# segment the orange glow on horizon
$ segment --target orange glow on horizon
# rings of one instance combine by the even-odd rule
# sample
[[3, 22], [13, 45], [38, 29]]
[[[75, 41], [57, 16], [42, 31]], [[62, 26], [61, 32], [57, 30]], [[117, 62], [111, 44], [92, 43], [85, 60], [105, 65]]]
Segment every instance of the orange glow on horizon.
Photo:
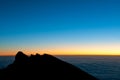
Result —
[[[75, 51], [51, 51], [47, 52], [41, 51], [42, 52], [32, 51], [24, 51], [22, 52], [28, 55], [33, 54], [34, 54], [38, 53], [42, 55], [43, 54], [45, 53], [53, 55], [120, 55], [120, 51], [77, 51], [79, 52]], [[12, 56], [17, 55], [15, 54], [19, 51], [5, 51], [3, 52], [4, 51], [0, 52], [0, 56]], [[2, 53], [2, 54], [1, 55], [1, 53]]]
[[0, 50], [0, 56], [5, 55], [5, 56], [8, 55], [17, 55], [15, 54], [19, 51], [24, 51], [22, 52], [28, 55], [33, 54], [40, 53], [38, 54], [42, 54], [47, 53], [53, 55], [120, 55], [120, 44], [115, 44], [109, 45], [111, 44], [107, 44], [105, 45], [104, 43], [104, 47], [102, 44], [97, 45], [99, 44], [94, 45], [96, 44], [92, 45], [94, 44], [90, 45], [91, 44], [87, 45], [83, 45], [79, 46], [80, 45], [76, 46], [78, 45], [66, 46], [65, 45], [54, 48], [55, 47], [51, 48], [41, 49], [37, 48], [33, 49], [28, 48], [24, 49], [12, 49], [6, 50], [8, 49]]

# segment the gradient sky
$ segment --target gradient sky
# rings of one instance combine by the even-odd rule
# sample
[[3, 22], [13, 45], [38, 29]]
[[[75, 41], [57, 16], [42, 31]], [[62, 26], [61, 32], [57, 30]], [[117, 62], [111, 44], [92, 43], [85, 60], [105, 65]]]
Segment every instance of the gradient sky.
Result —
[[60, 54], [69, 54], [75, 55], [73, 54], [82, 55], [90, 54], [101, 55], [120, 55], [120, 0], [0, 0], [0, 55], [12, 55], [16, 54], [17, 51], [22, 51], [28, 53], [34, 53], [38, 52], [39, 53]]

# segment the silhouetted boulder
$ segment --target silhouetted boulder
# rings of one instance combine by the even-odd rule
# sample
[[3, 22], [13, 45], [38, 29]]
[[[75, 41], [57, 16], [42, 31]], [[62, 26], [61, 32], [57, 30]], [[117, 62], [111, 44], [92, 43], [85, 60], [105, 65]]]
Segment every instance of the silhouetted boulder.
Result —
[[15, 61], [7, 67], [4, 69], [0, 70], [0, 80], [26, 80], [24, 79], [29, 80], [97, 80], [96, 78], [92, 76], [78, 68], [74, 66], [73, 65], [63, 61], [53, 56], [47, 54], [41, 55], [38, 54], [29, 56], [29, 57], [21, 52], [18, 52], [15, 57]]
[[28, 63], [29, 57], [22, 52], [20, 51], [16, 54], [14, 64], [19, 64], [20, 65]]

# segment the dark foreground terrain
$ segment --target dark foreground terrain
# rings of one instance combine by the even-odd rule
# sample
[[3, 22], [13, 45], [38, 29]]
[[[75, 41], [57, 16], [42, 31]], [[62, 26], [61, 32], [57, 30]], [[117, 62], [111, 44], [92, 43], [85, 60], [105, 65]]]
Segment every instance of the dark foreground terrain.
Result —
[[73, 65], [63, 61], [53, 56], [47, 54], [41, 55], [38, 54], [34, 55], [28, 56], [23, 53], [19, 51], [16, 55], [15, 57], [15, 61], [11, 64], [5, 68], [1, 70], [0, 71], [0, 80], [99, 80], [89, 74], [74, 66]]

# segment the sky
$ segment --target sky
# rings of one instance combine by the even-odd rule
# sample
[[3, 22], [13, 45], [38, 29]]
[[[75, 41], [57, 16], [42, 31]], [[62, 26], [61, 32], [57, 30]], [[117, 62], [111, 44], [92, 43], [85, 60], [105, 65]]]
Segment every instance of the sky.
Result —
[[54, 55], [120, 55], [120, 4], [120, 0], [0, 0], [0, 55], [15, 55], [18, 51], [22, 51], [28, 54], [30, 54], [41, 53], [39, 54], [48, 53]]

